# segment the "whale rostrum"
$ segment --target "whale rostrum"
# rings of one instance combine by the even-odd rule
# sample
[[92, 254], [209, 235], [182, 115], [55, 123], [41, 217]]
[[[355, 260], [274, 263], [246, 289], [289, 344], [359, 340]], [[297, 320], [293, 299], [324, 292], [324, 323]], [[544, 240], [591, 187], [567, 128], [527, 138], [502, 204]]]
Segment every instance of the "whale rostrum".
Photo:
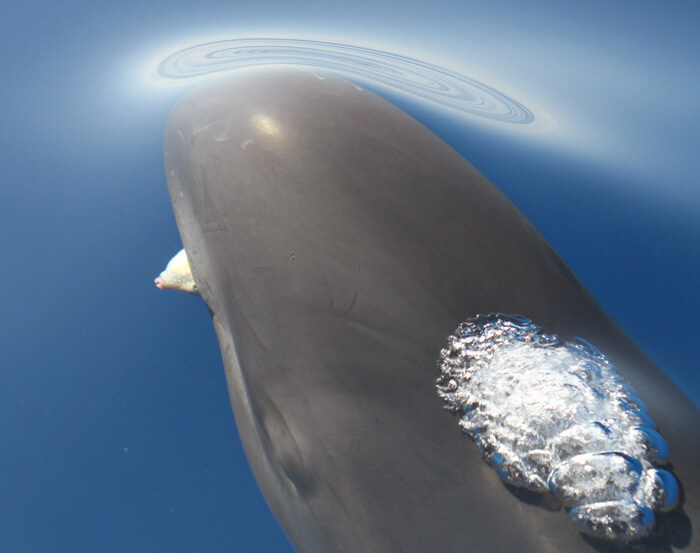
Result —
[[699, 411], [607, 315], [528, 220], [481, 173], [437, 136], [390, 102], [341, 78], [288, 68], [243, 72], [200, 85], [181, 99], [169, 116], [165, 137], [165, 164], [170, 195], [191, 272], [173, 276], [176, 288], [183, 282], [206, 301], [218, 336], [238, 430], [255, 477], [276, 518], [299, 553], [427, 553], [659, 552], [699, 550], [694, 530], [700, 507]]

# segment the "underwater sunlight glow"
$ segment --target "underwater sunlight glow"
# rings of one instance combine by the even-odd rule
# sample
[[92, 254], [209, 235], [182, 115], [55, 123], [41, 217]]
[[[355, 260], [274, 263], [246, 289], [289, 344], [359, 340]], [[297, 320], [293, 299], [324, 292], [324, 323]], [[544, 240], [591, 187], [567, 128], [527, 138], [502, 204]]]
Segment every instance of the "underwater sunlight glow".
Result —
[[161, 59], [151, 75], [152, 81], [160, 84], [187, 81], [237, 69], [274, 65], [299, 66], [326, 70], [364, 85], [377, 86], [417, 97], [434, 105], [453, 110], [461, 114], [532, 131], [550, 131], [557, 128], [553, 118], [543, 110], [527, 106], [508, 94], [470, 77], [432, 63], [386, 51], [336, 42], [281, 38], [251, 38], [210, 41], [182, 48]]

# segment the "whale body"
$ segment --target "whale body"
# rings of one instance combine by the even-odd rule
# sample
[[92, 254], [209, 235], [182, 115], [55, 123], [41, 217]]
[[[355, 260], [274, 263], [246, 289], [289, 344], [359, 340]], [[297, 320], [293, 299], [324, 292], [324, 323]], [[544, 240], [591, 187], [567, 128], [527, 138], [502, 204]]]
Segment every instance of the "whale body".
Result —
[[[512, 553], [699, 550], [695, 533], [700, 505], [698, 410], [602, 309], [528, 220], [473, 166], [429, 130], [389, 102], [340, 78], [279, 69], [244, 73], [202, 84], [180, 100], [168, 118], [165, 140], [165, 164], [170, 196], [197, 290], [210, 309], [220, 346], [238, 430], [255, 477], [275, 516], [298, 553], [426, 553]], [[510, 342], [543, 359], [555, 360], [541, 387], [525, 388], [516, 373], [499, 368], [514, 355], [519, 368], [523, 356]], [[512, 424], [468, 425], [470, 420], [493, 420], [512, 390], [492, 378], [501, 373], [512, 379], [522, 417]], [[486, 320], [531, 330], [487, 335], [462, 325]], [[493, 453], [504, 442], [521, 444], [525, 438], [535, 440], [509, 461]], [[470, 349], [469, 340], [495, 340], [493, 348]], [[553, 402], [572, 407], [564, 423]], [[448, 349], [458, 342], [465, 346], [457, 356]], [[462, 383], [452, 383], [455, 374], [467, 375]], [[545, 466], [532, 452], [549, 456]], [[545, 420], [548, 431], [535, 427]]]

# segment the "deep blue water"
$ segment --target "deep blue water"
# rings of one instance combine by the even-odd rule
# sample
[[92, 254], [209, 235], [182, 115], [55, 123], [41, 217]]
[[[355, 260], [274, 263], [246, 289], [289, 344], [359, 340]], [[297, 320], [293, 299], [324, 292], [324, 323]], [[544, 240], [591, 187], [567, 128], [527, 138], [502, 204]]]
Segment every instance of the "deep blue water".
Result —
[[696, 168], [700, 81], [696, 68], [698, 7], [692, 2], [591, 2], [578, 6], [553, 1], [427, 2], [267, 2], [257, 5], [229, 2], [40, 2], [3, 7], [0, 23], [4, 60], [0, 148], [4, 182], [0, 212], [3, 306], [0, 315], [2, 366], [0, 373], [0, 550], [13, 553], [60, 552], [291, 552], [257, 490], [236, 435], [217, 345], [205, 305], [195, 297], [157, 291], [152, 280], [180, 246], [162, 168], [162, 134], [168, 111], [189, 85], [156, 85], [148, 78], [155, 63], [182, 47], [219, 39], [264, 37], [329, 41], [398, 53], [475, 79], [556, 121], [556, 129], [533, 132], [440, 107], [396, 92], [384, 92], [461, 152], [531, 219], [611, 315], [696, 403], [700, 402], [697, 350], [700, 267], [700, 185]]

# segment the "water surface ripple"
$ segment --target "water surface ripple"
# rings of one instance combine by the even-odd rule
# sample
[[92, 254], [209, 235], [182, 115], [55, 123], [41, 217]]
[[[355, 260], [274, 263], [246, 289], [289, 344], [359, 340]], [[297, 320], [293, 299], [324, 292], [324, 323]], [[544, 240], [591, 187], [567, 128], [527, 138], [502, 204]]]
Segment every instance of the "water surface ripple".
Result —
[[461, 112], [499, 122], [520, 125], [531, 125], [536, 119], [532, 111], [513, 98], [484, 83], [445, 68], [413, 58], [385, 51], [339, 43], [294, 39], [232, 39], [204, 43], [182, 49], [169, 55], [158, 64], [156, 72], [160, 78], [168, 80], [182, 80], [239, 68], [269, 65], [291, 65], [321, 68], [365, 82], [395, 89]]

